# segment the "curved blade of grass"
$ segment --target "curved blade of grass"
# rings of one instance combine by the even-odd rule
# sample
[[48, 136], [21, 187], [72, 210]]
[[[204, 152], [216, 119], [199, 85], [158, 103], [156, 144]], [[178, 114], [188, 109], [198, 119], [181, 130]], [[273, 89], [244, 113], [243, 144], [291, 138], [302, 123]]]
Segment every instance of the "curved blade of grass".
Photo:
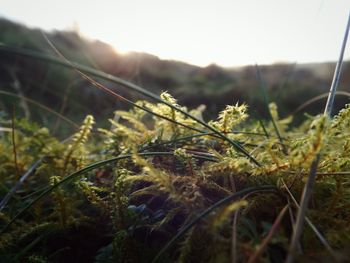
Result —
[[38, 166], [41, 164], [42, 160], [43, 159], [40, 159], [34, 163], [23, 176], [20, 177], [20, 178], [14, 186], [6, 195], [1, 201], [0, 204], [0, 212], [1, 212], [11, 198], [15, 193], [17, 190], [30, 175], [34, 173]]
[[[83, 78], [89, 82], [94, 86], [111, 95], [116, 98], [121, 100], [126, 103], [131, 105], [134, 107], [141, 109], [146, 112], [157, 117], [161, 118], [173, 123], [198, 132], [205, 132], [196, 128], [176, 121], [172, 119], [154, 112], [147, 108], [137, 104], [126, 98], [120, 95], [96, 81], [84, 73], [85, 72], [90, 73], [88, 74], [95, 75], [87, 70], [87, 69], [101, 73], [105, 74], [110, 77], [113, 75], [109, 75], [103, 72], [98, 71], [79, 64], [68, 61], [64, 61], [47, 55], [38, 53], [34, 51], [20, 49], [16, 50], [17, 48], [10, 47], [0, 44], [0, 53], [3, 47], [12, 49], [8, 52], [13, 52], [16, 54], [27, 56], [31, 58], [38, 59], [50, 63], [70, 68], [78, 72]], [[96, 75], [96, 76], [110, 81], [115, 83], [120, 84], [110, 79], [106, 78], [106, 76], [102, 76]], [[22, 51], [25, 51], [25, 53], [18, 53]], [[49, 59], [44, 59], [46, 55]], [[39, 54], [42, 56], [37, 56]], [[32, 55], [28, 55], [32, 53]]]
[[[77, 171], [72, 173], [57, 183], [53, 185], [46, 190], [41, 193], [40, 195], [27, 205], [18, 213], [14, 216], [6, 226], [1, 230], [0, 234], [4, 233], [8, 228], [10, 226], [14, 223], [14, 221], [35, 204], [54, 190], [60, 186], [83, 174], [92, 170], [108, 164], [114, 163], [120, 160], [132, 158], [133, 154], [129, 154], [125, 155], [122, 155], [105, 160], [91, 164]], [[147, 157], [148, 156], [172, 156], [175, 154], [172, 152], [149, 152], [145, 153], [137, 153], [141, 156]], [[214, 161], [213, 159], [203, 156], [199, 156], [193, 155], [194, 158], [201, 159], [209, 161]]]
[[[177, 143], [178, 142], [190, 140], [197, 137], [201, 137], [205, 136], [216, 135], [212, 132], [202, 132], [204, 133], [195, 134], [178, 138], [177, 138], [173, 140], [166, 141], [156, 144], [145, 147], [140, 150], [140, 151], [144, 151], [148, 149], [164, 145]], [[264, 134], [260, 133], [246, 132], [234, 131], [229, 133], [238, 134], [246, 134], [258, 136], [265, 136]]]
[[7, 96], [16, 98], [24, 100], [52, 114], [70, 124], [77, 130], [79, 130], [80, 127], [74, 122], [68, 118], [59, 113], [44, 105], [34, 100], [28, 98], [24, 96], [18, 95], [17, 94], [1, 90], [0, 89], [0, 94], [6, 95]]
[[43, 235], [36, 238], [26, 246], [20, 251], [16, 254], [15, 259], [16, 261], [13, 262], [20, 262], [20, 260], [24, 258], [22, 257], [26, 254], [42, 241], [45, 237], [45, 235]]
[[[8, 192], [5, 197], [1, 200], [0, 205], [0, 212], [2, 211], [9, 201], [14, 195], [20, 186], [26, 181], [28, 177], [32, 175], [43, 161], [45, 158], [46, 157], [42, 157], [30, 166], [30, 167], [19, 179], [16, 183]], [[63, 144], [72, 138], [73, 134], [60, 142]], [[46, 186], [43, 190], [48, 189]]]
[[222, 205], [226, 204], [232, 201], [247, 195], [250, 195], [255, 193], [266, 192], [277, 192], [277, 188], [275, 186], [269, 185], [263, 185], [265, 186], [260, 186], [247, 188], [237, 192], [227, 197], [222, 199], [214, 204], [204, 211], [189, 223], [182, 228], [161, 250], [156, 256], [153, 260], [152, 263], [154, 263], [158, 261], [165, 252], [169, 249], [188, 231], [196, 224], [201, 220], [208, 215], [214, 210]]
[[[33, 58], [63, 66], [77, 70], [90, 75], [104, 79], [123, 86], [158, 102], [164, 104], [173, 109], [181, 113], [187, 117], [195, 121], [203, 126], [209, 130], [213, 132], [224, 140], [230, 143], [236, 150], [244, 155], [257, 165], [260, 166], [259, 162], [244, 149], [241, 145], [234, 141], [228, 138], [226, 135], [212, 127], [203, 121], [180, 108], [175, 106], [168, 102], [163, 100], [158, 96], [132, 83], [112, 75], [75, 63], [55, 58], [39, 52], [24, 49], [20, 48], [11, 47], [1, 44], [0, 45], [0, 52], [16, 54]], [[156, 116], [161, 118], [166, 119], [166, 117], [159, 115], [151, 111], [144, 107], [142, 107], [123, 97], [93, 80], [89, 76], [85, 75], [91, 83], [92, 82], [96, 86], [115, 97], [131, 104], [136, 107], [140, 108]], [[184, 126], [184, 124], [180, 123], [176, 123], [176, 124]], [[168, 121], [175, 122], [168, 118], [167, 118]], [[196, 131], [202, 132], [200, 129]]]
[[[228, 141], [236, 150], [242, 153], [248, 157], [252, 161], [256, 164], [259, 165], [255, 159], [236, 141], [230, 139], [223, 133], [217, 130], [209, 125], [205, 122], [198, 118], [190, 114], [185, 110], [165, 100], [162, 100], [160, 97], [136, 85], [133, 86], [137, 86], [140, 91], [147, 91], [144, 95], [156, 100], [161, 103], [166, 105], [172, 109], [179, 112], [183, 114], [187, 117], [199, 123], [208, 129], [214, 132], [224, 140]], [[89, 81], [94, 85], [109, 94], [111, 90], [97, 82], [93, 79], [87, 75], [80, 71], [74, 68], [78, 73]], [[41, 31], [44, 37], [47, 42], [55, 52], [58, 55], [66, 62], [71, 63], [56, 47], [48, 37], [43, 31]], [[123, 97], [116, 93], [115, 94], [111, 93], [117, 98], [121, 98]], [[128, 99], [124, 98], [122, 99], [126, 101]], [[130, 100], [129, 103], [133, 104]], [[172, 121], [175, 122], [174, 118]]]
[[[309, 100], [305, 102], [301, 105], [289, 115], [294, 115], [311, 104], [317, 101], [321, 100], [325, 98], [328, 98], [329, 93], [325, 93], [314, 97]], [[349, 97], [350, 99], [350, 94], [349, 92], [341, 91], [337, 91], [336, 90], [335, 95], [339, 95]]]

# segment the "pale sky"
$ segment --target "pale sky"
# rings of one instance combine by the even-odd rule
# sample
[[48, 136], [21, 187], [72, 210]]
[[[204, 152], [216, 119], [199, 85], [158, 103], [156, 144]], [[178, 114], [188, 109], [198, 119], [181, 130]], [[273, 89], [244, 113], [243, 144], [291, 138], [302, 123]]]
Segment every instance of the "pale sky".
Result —
[[[235, 66], [251, 64], [264, 64], [276, 62], [312, 62], [333, 61], [337, 60], [350, 8], [350, 0], [113, 0], [0, 0], [0, 16], [22, 22], [30, 26], [40, 27], [47, 30], [72, 28], [74, 24], [78, 24], [82, 35], [99, 39], [113, 45], [118, 50], [123, 52], [132, 51], [144, 51], [158, 56], [164, 59], [175, 59], [202, 66], [214, 63], [224, 66]], [[350, 59], [350, 52], [348, 47], [345, 55], [345, 59]]]

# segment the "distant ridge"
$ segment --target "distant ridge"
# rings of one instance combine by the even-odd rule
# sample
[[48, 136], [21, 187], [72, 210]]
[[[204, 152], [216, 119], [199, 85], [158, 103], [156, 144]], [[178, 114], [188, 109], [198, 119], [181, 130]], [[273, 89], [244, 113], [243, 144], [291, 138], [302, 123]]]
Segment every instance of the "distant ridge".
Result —
[[[262, 100], [254, 66], [247, 66], [231, 68], [225, 68], [212, 64], [205, 67], [201, 67], [178, 61], [170, 60], [162, 60], [151, 54], [136, 52], [131, 52], [127, 54], [120, 54], [111, 46], [101, 41], [86, 38], [73, 31], [55, 31], [47, 32], [48, 37], [65, 56], [72, 61], [78, 62], [120, 77], [142, 86], [158, 94], [162, 91], [167, 90], [179, 99], [179, 103], [192, 107], [196, 107], [201, 104], [206, 104], [210, 112], [216, 113], [228, 104], [239, 102], [247, 102], [250, 106], [252, 112], [263, 112]], [[292, 111], [305, 101], [328, 90], [335, 64], [331, 62], [326, 63], [288, 64], [284, 63], [260, 66], [263, 77], [267, 84], [271, 101], [278, 101], [281, 109], [285, 114]], [[35, 72], [28, 59], [20, 58], [13, 60], [0, 53], [0, 83], [3, 89], [10, 90], [14, 71], [21, 82], [31, 84], [22, 85], [24, 94], [30, 94], [33, 98], [38, 96], [36, 83], [42, 84], [42, 79], [44, 75], [46, 88], [42, 88], [40, 96], [46, 95], [53, 105], [58, 104], [61, 99], [57, 95], [64, 93], [67, 86], [75, 79], [65, 71], [64, 72], [49, 68], [41, 63], [36, 62]], [[0, 42], [14, 46], [32, 49], [51, 54], [56, 56], [44, 39], [39, 29], [31, 28], [0, 17]], [[76, 84], [71, 96], [79, 95], [84, 104], [93, 105], [88, 107], [94, 114], [106, 114], [115, 105], [115, 101], [106, 97], [98, 91], [85, 89], [82, 94], [81, 90], [86, 84], [83, 80]], [[340, 85], [340, 90], [350, 91], [350, 63], [346, 62], [343, 68], [344, 72]], [[51, 79], [55, 73], [60, 77], [59, 81]], [[348, 101], [343, 99], [338, 102], [342, 105]], [[122, 89], [123, 94], [130, 96], [126, 91]], [[315, 112], [319, 109], [314, 104]]]

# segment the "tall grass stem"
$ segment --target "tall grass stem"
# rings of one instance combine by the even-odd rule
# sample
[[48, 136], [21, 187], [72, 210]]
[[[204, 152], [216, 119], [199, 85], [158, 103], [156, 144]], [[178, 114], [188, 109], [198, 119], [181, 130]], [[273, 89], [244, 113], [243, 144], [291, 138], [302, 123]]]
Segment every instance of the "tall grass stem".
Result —
[[[313, 190], [314, 185], [316, 180], [317, 173], [317, 169], [320, 158], [319, 152], [316, 157], [311, 166], [310, 173], [307, 181], [304, 188], [300, 203], [300, 207], [298, 211], [297, 219], [295, 227], [293, 233], [287, 258], [285, 263], [290, 263], [294, 262], [296, 253], [296, 248], [301, 236], [304, 223], [308, 206]], [[343, 59], [344, 53], [346, 46], [347, 41], [350, 27], [350, 12], [349, 12], [347, 25], [345, 31], [344, 39], [343, 40], [339, 58], [336, 66], [330, 90], [325, 108], [324, 115], [330, 118], [333, 109], [334, 99], [339, 81], [341, 73], [341, 69], [343, 64]]]
[[350, 28], [350, 12], [349, 12], [347, 25], [346, 28], [340, 53], [338, 61], [336, 65], [335, 71], [332, 82], [327, 101], [324, 113], [330, 117], [333, 109], [334, 100], [336, 93], [337, 87], [339, 83], [341, 72], [341, 71], [343, 64], [343, 59], [346, 46]]

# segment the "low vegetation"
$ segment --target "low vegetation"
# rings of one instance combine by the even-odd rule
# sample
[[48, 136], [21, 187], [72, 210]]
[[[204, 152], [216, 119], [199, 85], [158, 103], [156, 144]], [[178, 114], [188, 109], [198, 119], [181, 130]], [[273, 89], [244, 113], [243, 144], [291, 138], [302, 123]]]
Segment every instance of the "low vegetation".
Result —
[[[249, 117], [249, 106], [241, 102], [226, 106], [212, 121], [206, 121], [204, 105], [191, 109], [181, 105], [169, 92], [163, 92], [159, 96], [134, 84], [97, 70], [28, 50], [0, 45], [0, 51], [7, 56], [27, 57], [47, 63], [72, 69], [97, 91], [130, 106], [127, 110], [111, 110], [108, 122], [96, 121], [93, 115], [87, 115], [79, 125], [63, 114], [23, 95], [2, 90], [1, 94], [7, 97], [16, 97], [18, 104], [12, 102], [12, 111], [1, 111], [0, 124], [0, 252], [0, 262], [96, 262], [250, 262], [291, 262], [295, 259], [299, 262], [348, 262], [350, 242], [350, 179], [350, 103], [331, 118], [330, 114], [307, 115], [293, 123], [295, 116], [281, 117], [277, 104], [269, 102], [259, 67], [256, 67], [262, 90], [267, 119]], [[56, 119], [43, 125], [30, 118], [31, 108], [30, 104]], [[125, 87], [128, 92], [121, 94], [108, 87], [107, 81]], [[61, 138], [68, 132], [62, 123], [70, 126], [74, 134]], [[305, 220], [305, 225], [300, 239], [296, 233]], [[136, 100], [131, 93], [143, 95], [146, 100]], [[18, 108], [22, 108], [25, 117], [19, 117]], [[327, 104], [327, 114], [332, 110], [332, 104]], [[309, 205], [306, 195], [312, 193]]]
[[[317, 172], [317, 182], [308, 216], [311, 227], [306, 227], [300, 245], [303, 252], [302, 261], [348, 257], [346, 249], [349, 245], [349, 197], [350, 143], [349, 139], [350, 107], [345, 107], [332, 121], [323, 116], [311, 116], [298, 127], [290, 127], [292, 118], [279, 119], [276, 104], [269, 104], [273, 121], [257, 121], [248, 117], [246, 104], [227, 106], [219, 115], [218, 119], [208, 123], [217, 133], [205, 130], [201, 123], [202, 109], [189, 110], [179, 105], [169, 93], [163, 93], [160, 100], [174, 106], [139, 100], [130, 111], [116, 111], [110, 120], [110, 127], [102, 129], [94, 126], [94, 117], [87, 116], [77, 133], [62, 142], [51, 136], [48, 128], [41, 127], [24, 119], [14, 119], [4, 116], [1, 120], [1, 168], [0, 172], [2, 195], [10, 195], [9, 199], [4, 198], [1, 207], [2, 234], [0, 239], [1, 261], [11, 262], [149, 262], [156, 258], [159, 262], [179, 261], [184, 262], [256, 262], [281, 262], [286, 255], [301, 192], [312, 162], [318, 153], [322, 157]], [[169, 120], [146, 113], [142, 107], [165, 117]], [[15, 192], [9, 190], [17, 184]], [[276, 136], [277, 128], [281, 137]], [[224, 134], [224, 139], [216, 133]]]

